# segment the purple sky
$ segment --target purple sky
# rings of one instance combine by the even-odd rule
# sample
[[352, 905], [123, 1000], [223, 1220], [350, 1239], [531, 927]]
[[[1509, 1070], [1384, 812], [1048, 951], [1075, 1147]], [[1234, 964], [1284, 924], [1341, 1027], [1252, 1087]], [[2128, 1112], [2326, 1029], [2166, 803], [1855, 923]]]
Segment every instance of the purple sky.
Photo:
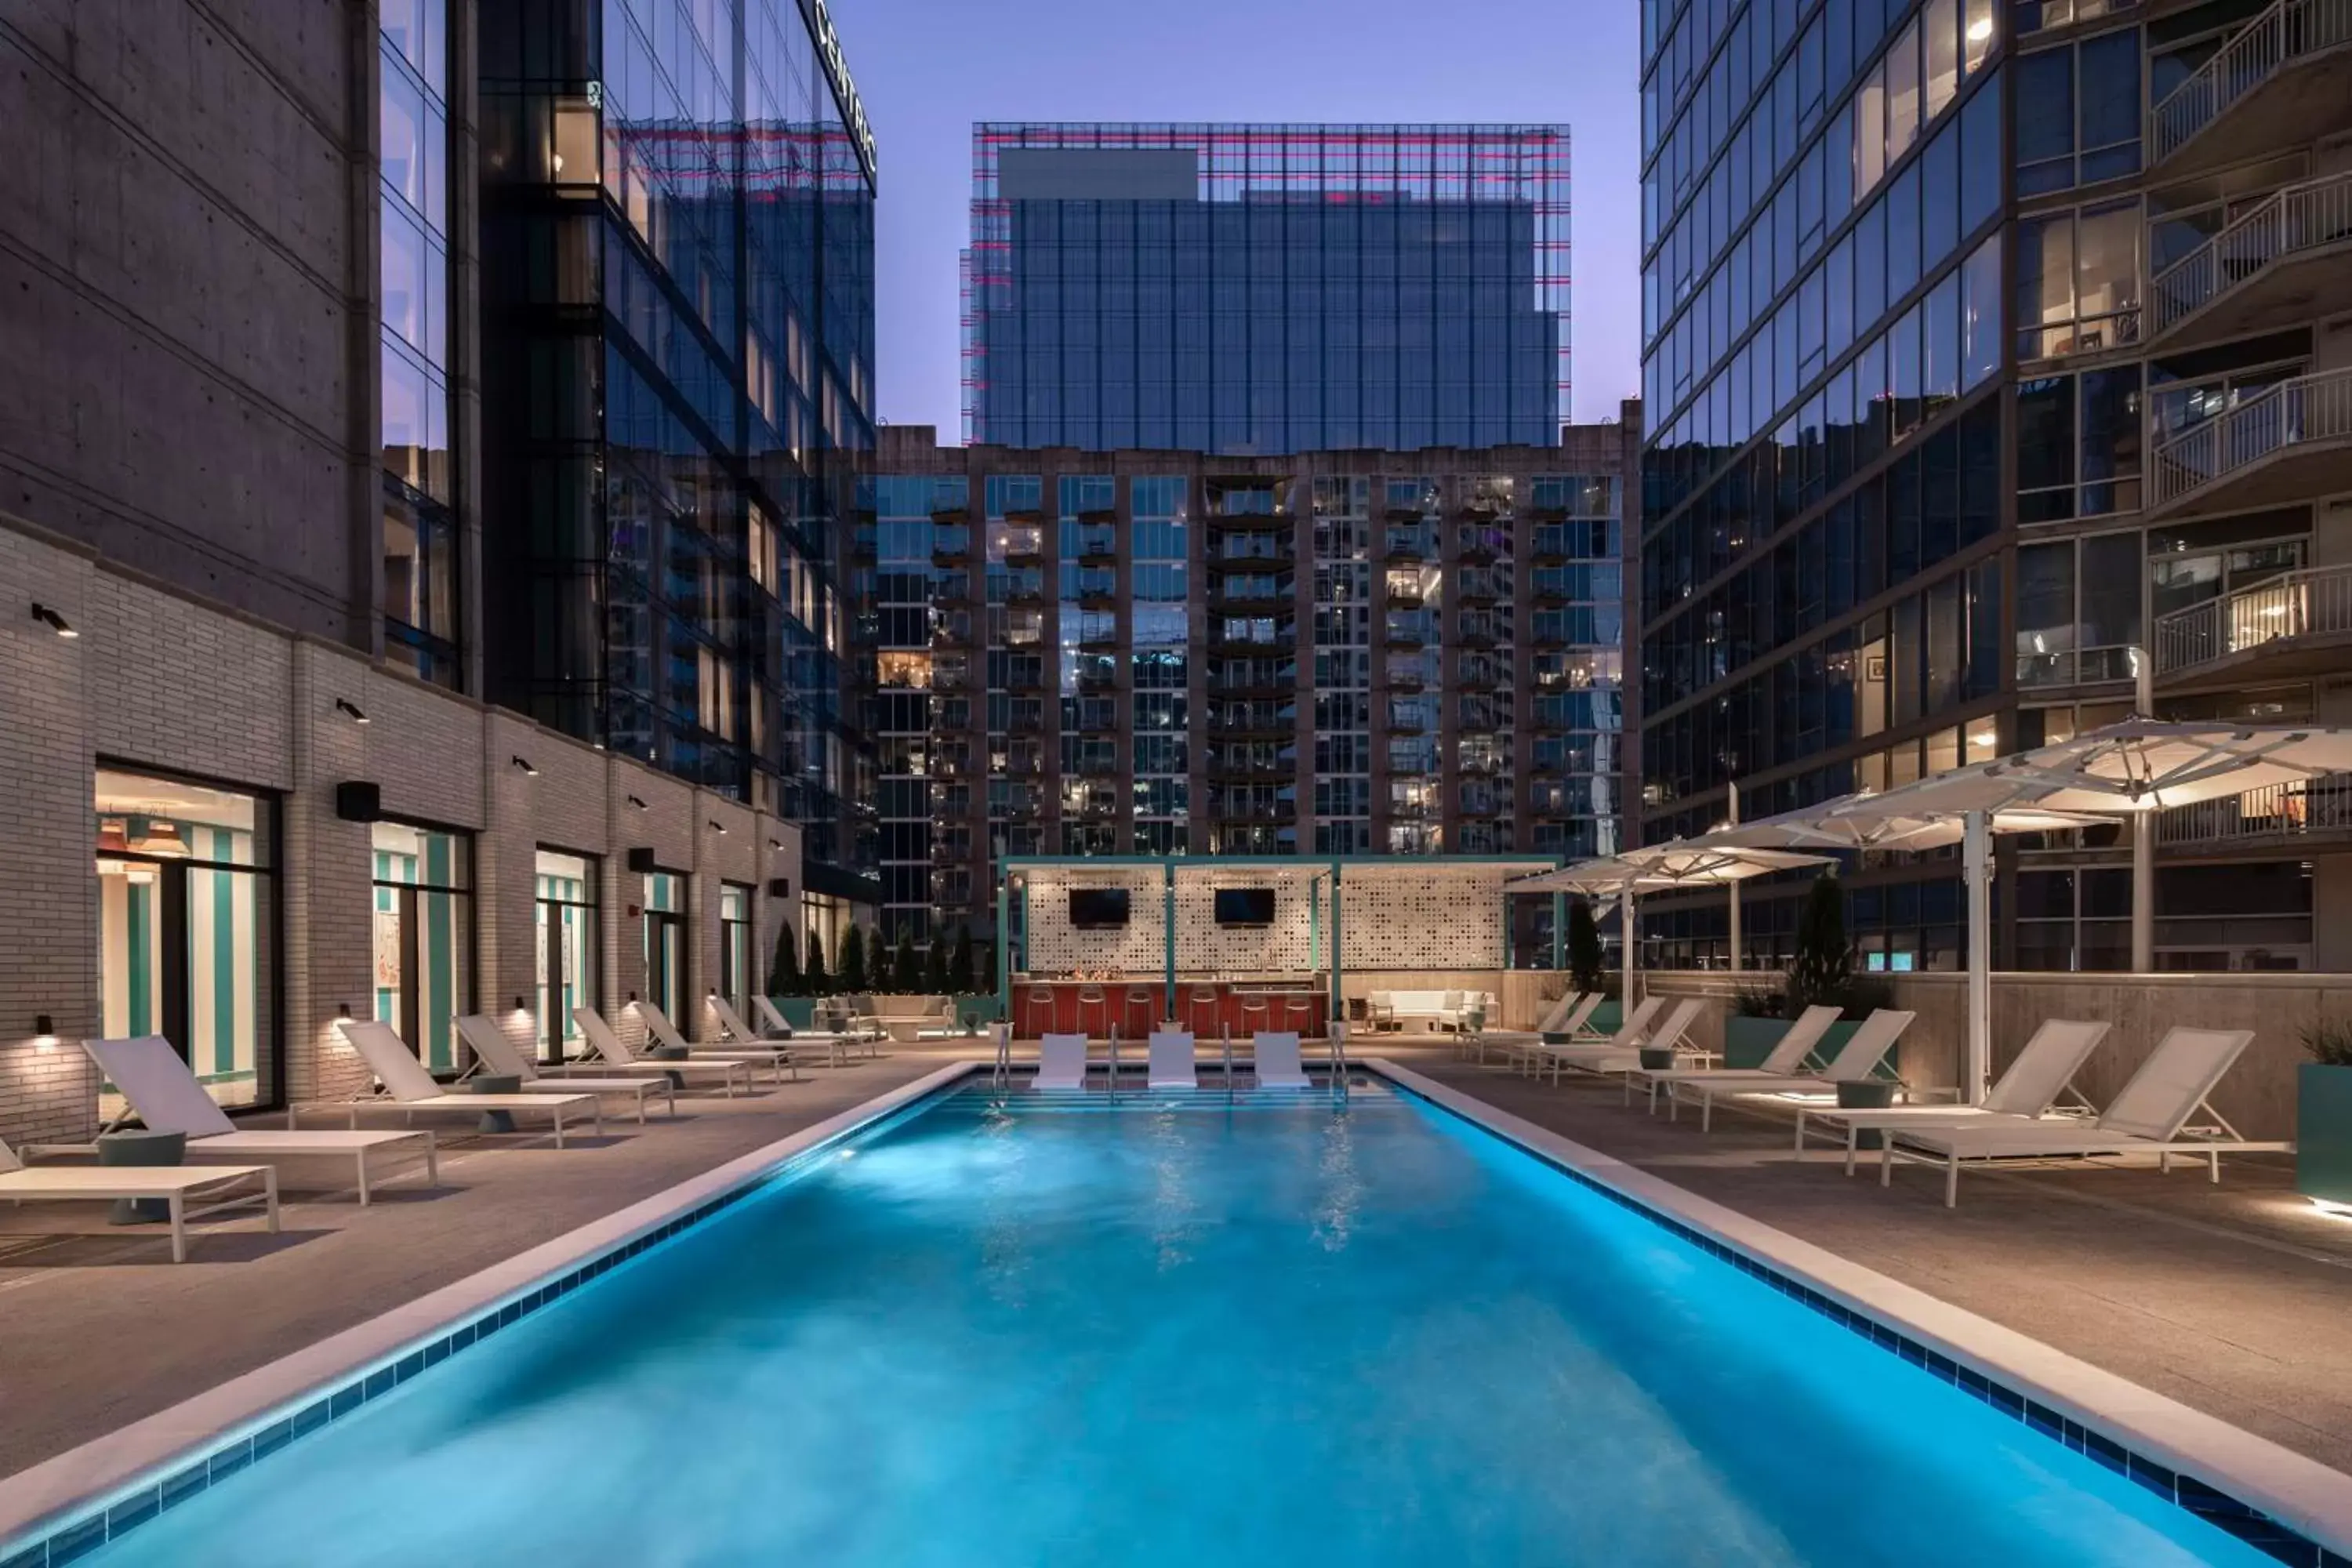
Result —
[[1433, 5], [1390, 0], [832, 0], [832, 12], [877, 139], [881, 195], [878, 209], [878, 414], [893, 424], [935, 424], [947, 442], [961, 439], [956, 257], [967, 231], [971, 125], [976, 120], [1565, 122], [1571, 128], [1573, 415], [1580, 422], [1614, 418], [1618, 400], [1639, 391], [1637, 6], [1633, 0], [1454, 0]]

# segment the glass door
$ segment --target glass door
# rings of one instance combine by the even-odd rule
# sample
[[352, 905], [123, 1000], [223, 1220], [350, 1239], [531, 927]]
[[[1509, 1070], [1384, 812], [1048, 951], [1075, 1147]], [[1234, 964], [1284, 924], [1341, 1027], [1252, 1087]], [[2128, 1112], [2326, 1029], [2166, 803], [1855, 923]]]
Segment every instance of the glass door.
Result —
[[720, 966], [719, 993], [747, 1022], [751, 1016], [751, 994], [756, 977], [751, 923], [752, 889], [740, 884], [722, 884], [720, 904]]
[[644, 913], [646, 996], [675, 1025], [679, 1025], [679, 991], [683, 984], [685, 944], [682, 878], [675, 874], [659, 872], [646, 874]]
[[[214, 1100], [231, 1108], [268, 1103], [277, 1095], [275, 1054], [263, 1047], [275, 1038], [273, 978], [276, 909], [271, 876], [274, 805], [267, 797], [100, 768], [94, 793], [101, 1031], [110, 1038], [159, 1034], [170, 1040]], [[113, 1117], [125, 1109], [110, 1086], [101, 1086], [100, 1115]]]
[[373, 1017], [392, 1027], [430, 1069], [454, 1072], [457, 1065], [457, 1016], [471, 1008], [469, 834], [380, 820], [372, 825], [373, 885]]
[[597, 983], [597, 866], [593, 858], [541, 849], [537, 853], [537, 1010], [539, 1049], [543, 1059], [553, 1064], [578, 1054], [579, 1029], [572, 1016], [575, 1007], [602, 1005]]

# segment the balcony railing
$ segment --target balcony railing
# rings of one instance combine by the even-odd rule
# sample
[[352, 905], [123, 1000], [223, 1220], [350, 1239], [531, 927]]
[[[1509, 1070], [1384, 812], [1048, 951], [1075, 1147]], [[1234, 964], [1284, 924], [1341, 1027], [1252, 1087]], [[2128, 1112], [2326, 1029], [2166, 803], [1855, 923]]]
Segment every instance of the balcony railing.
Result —
[[2047, 651], [2021, 651], [2016, 658], [2016, 684], [2021, 688], [2067, 687], [2132, 681], [2136, 679], [2137, 648], [2126, 645], [2106, 645], [2084, 648]]
[[2173, 675], [2280, 639], [2327, 634], [2352, 634], [2352, 563], [2293, 571], [2261, 584], [2167, 614], [2156, 621], [2154, 644], [2158, 676]]
[[2284, 188], [2229, 225], [2199, 247], [2156, 276], [2151, 287], [2151, 333], [2161, 333], [2286, 256], [2352, 239], [2352, 171]]
[[2260, 390], [2226, 411], [2182, 431], [2154, 449], [2154, 504], [2160, 506], [2287, 448], [2308, 443], [2352, 437], [2352, 368], [2297, 377]]
[[2352, 0], [2278, 0], [2229, 41], [2198, 70], [2151, 108], [2149, 135], [2152, 162], [2161, 163], [2199, 134], [2243, 96], [2294, 62], [2352, 40]]
[[2159, 846], [2207, 845], [2239, 840], [2305, 836], [2315, 832], [2352, 829], [2352, 774], [2335, 773], [2291, 783], [2264, 786], [2236, 795], [2220, 797], [2163, 811], [2157, 817], [2156, 835]]

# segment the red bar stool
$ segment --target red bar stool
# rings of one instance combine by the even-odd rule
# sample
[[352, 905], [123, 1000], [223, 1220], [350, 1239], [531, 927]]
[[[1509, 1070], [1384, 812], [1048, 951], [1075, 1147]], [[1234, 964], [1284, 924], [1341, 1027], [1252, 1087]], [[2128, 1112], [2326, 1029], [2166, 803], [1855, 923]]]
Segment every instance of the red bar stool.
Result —
[[1313, 1025], [1315, 1010], [1312, 994], [1300, 992], [1286, 994], [1282, 1000], [1282, 1017], [1285, 1029], [1307, 1037], [1316, 1033]]
[[[1106, 991], [1100, 984], [1087, 984], [1079, 988], [1076, 998], [1077, 1025], [1079, 1032], [1093, 1039], [1098, 1033], [1107, 1037], [1109, 1031]], [[1088, 1020], [1091, 1009], [1094, 1023], [1101, 1026], [1099, 1030], [1091, 1026]]]
[[1045, 1033], [1056, 1032], [1057, 1021], [1055, 1015], [1055, 988], [1046, 985], [1036, 985], [1030, 988], [1028, 997], [1031, 1012], [1036, 1022], [1035, 1033], [1040, 1038]]
[[1216, 986], [1194, 986], [1190, 992], [1187, 1027], [1197, 1037], [1210, 1037], [1215, 1036], [1221, 1021], [1223, 994]]
[[1241, 994], [1240, 1005], [1244, 1034], [1254, 1035], [1267, 1029], [1271, 1015], [1271, 998], [1264, 993]]
[[1136, 1037], [1147, 1037], [1157, 1021], [1156, 1010], [1160, 997], [1159, 988], [1148, 986], [1129, 986], [1124, 995], [1123, 1019], [1129, 1029], [1135, 1030], [1138, 1016], [1144, 1021]]

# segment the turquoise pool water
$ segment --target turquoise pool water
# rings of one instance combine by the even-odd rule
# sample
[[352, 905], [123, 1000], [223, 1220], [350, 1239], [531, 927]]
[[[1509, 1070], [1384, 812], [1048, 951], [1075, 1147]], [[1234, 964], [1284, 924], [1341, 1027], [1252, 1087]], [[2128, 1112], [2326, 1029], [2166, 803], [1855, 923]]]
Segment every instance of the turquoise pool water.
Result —
[[87, 1561], [181, 1568], [355, 1564], [1874, 1564], [2093, 1568], [2271, 1560], [1509, 1147], [1407, 1097], [1379, 1091], [1273, 1108], [999, 1107], [969, 1091], [866, 1137], [142, 1526]]

